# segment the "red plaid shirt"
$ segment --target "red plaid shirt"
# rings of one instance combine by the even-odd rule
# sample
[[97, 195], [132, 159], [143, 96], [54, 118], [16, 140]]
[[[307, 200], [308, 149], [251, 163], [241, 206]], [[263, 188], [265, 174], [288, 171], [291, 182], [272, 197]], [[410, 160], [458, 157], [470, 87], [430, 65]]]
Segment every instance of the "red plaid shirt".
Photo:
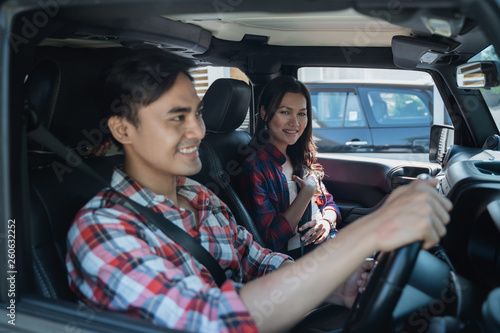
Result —
[[[289, 192], [287, 180], [282, 171], [282, 166], [286, 161], [286, 157], [273, 144], [267, 144], [264, 148], [256, 152], [247, 158], [242, 165], [242, 173], [239, 179], [240, 198], [251, 216], [264, 240], [265, 246], [275, 251], [286, 251], [289, 239], [295, 235], [295, 231], [283, 214], [289, 206]], [[340, 211], [334, 201], [332, 196], [321, 181], [321, 185], [324, 196], [317, 196], [316, 202], [320, 210], [331, 209], [335, 210], [337, 217], [337, 226], [341, 219]]]
[[161, 213], [192, 236], [213, 255], [225, 271], [228, 279], [219, 289], [209, 271], [181, 247], [141, 216], [137, 216], [111, 200], [118, 194], [104, 189], [79, 211], [70, 229], [67, 240], [68, 252], [66, 261], [71, 289], [85, 302], [98, 304], [112, 310], [122, 311], [134, 316], [150, 320], [166, 327], [199, 332], [257, 332], [257, 327], [238, 294], [243, 283], [277, 269], [287, 256], [264, 249], [254, 242], [250, 233], [235, 224], [233, 216], [225, 204], [206, 188], [191, 180], [183, 177], [177, 177], [177, 192], [186, 198], [198, 210], [200, 227], [196, 227], [193, 214], [189, 211], [177, 208], [165, 196], [157, 195], [126, 176], [120, 169], [115, 169], [111, 184], [113, 188], [140, 204]]

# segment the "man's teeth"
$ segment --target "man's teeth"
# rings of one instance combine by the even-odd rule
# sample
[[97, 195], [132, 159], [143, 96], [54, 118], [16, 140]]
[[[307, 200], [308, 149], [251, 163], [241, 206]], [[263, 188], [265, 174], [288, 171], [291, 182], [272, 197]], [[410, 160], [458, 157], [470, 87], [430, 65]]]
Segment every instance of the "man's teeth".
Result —
[[187, 148], [183, 148], [178, 151], [183, 154], [187, 154], [192, 153], [198, 150], [198, 148], [196, 145], [195, 147]]

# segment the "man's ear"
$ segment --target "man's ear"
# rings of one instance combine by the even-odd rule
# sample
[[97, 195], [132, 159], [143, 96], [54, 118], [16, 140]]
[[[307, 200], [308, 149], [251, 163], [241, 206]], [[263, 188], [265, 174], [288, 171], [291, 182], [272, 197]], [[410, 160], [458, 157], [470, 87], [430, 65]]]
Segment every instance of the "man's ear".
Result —
[[123, 117], [113, 116], [108, 119], [108, 125], [111, 132], [114, 138], [123, 145], [130, 143], [130, 139], [129, 132], [133, 125], [129, 122]]

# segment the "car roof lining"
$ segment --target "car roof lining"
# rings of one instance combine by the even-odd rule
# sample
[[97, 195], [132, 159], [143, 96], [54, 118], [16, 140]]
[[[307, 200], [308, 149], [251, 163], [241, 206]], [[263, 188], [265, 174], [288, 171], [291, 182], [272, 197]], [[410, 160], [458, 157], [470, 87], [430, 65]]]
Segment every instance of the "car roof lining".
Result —
[[[230, 1], [177, 0], [173, 1], [149, 1], [142, 4], [132, 4], [125, 9], [117, 10], [117, 6], [103, 1], [98, 6], [102, 9], [97, 11], [95, 6], [86, 6], [80, 1], [72, 2], [71, 6], [61, 7], [57, 22], [66, 24], [66, 28], [44, 40], [41, 45], [77, 47], [103, 47], [107, 43], [111, 46], [133, 46], [145, 41], [162, 47], [172, 52], [197, 60], [200, 65], [212, 64], [237, 67], [255, 73], [267, 73], [279, 68], [278, 64], [286, 66], [293, 65], [337, 66], [394, 68], [391, 46], [393, 35], [411, 38], [428, 38], [432, 35], [421, 21], [414, 19], [422, 13], [436, 13], [437, 17], [448, 21], [457, 35], [452, 38], [463, 45], [454, 50], [452, 54], [465, 54], [464, 57], [450, 57], [445, 59], [464, 61], [487, 45], [486, 38], [471, 19], [467, 18], [458, 8], [458, 3], [451, 1], [421, 1], [417, 4], [404, 3], [404, 8], [392, 11], [387, 1], [316, 1], [306, 4], [302, 1], [286, 1], [287, 13], [277, 13], [283, 9], [283, 1], [274, 2], [255, 0], [251, 2], [236, 0]], [[419, 68], [433, 68], [419, 63], [420, 54], [414, 61]], [[230, 7], [216, 8], [218, 3], [234, 4]], [[261, 64], [264, 68], [259, 69], [254, 64]], [[268, 64], [259, 59], [268, 59]], [[413, 56], [407, 53], [403, 57]]]
[[265, 37], [268, 45], [291, 46], [337, 46], [341, 45], [346, 47], [359, 46], [367, 47], [380, 46], [390, 47], [393, 35], [410, 35], [411, 29], [394, 25], [384, 20], [360, 14], [351, 8], [338, 11], [289, 13], [272, 14], [260, 12], [231, 12], [222, 14], [218, 13], [205, 13], [197, 15], [188, 14], [166, 15], [171, 19], [199, 26], [211, 32], [217, 38], [230, 41], [242, 41], [246, 34], [250, 34]]

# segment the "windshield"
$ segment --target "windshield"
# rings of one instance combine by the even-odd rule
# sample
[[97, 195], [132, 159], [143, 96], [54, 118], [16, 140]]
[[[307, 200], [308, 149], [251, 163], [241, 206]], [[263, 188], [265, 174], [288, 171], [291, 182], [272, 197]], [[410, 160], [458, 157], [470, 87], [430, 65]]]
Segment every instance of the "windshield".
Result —
[[[489, 108], [495, 121], [497, 128], [500, 128], [500, 86], [499, 86], [488, 89], [480, 89], [481, 93]], [[493, 46], [491, 45], [470, 59], [468, 62], [479, 61], [493, 61], [500, 62], [500, 60]]]

